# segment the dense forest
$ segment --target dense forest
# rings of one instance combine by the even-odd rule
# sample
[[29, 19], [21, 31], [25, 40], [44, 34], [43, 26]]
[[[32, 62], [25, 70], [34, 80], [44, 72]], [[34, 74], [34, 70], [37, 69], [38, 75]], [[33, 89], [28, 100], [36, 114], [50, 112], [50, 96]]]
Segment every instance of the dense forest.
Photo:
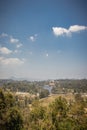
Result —
[[[85, 79], [83, 80], [56, 80], [54, 81], [54, 85], [52, 88], [52, 93], [50, 94], [48, 90], [44, 89], [43, 85], [49, 85], [49, 81], [36, 81], [32, 82], [26, 81], [22, 81], [4, 80], [0, 80], [0, 129], [3, 130], [86, 130], [87, 128], [87, 80]], [[37, 93], [39, 93], [38, 97]]]

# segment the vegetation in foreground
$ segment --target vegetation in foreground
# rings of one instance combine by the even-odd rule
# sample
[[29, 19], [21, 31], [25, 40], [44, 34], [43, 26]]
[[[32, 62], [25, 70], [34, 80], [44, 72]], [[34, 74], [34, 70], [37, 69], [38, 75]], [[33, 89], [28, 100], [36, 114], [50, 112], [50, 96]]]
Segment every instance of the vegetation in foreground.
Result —
[[15, 105], [15, 100], [13, 96], [12, 95], [12, 94], [5, 92], [1, 90], [0, 91], [0, 129], [3, 130], [22, 130], [23, 126], [23, 120], [21, 112], [20, 114], [20, 109], [16, 106]]
[[[65, 98], [61, 97], [56, 98], [56, 99], [46, 106], [43, 106], [39, 99], [36, 99], [32, 102], [31, 107], [29, 105], [23, 108], [23, 107], [21, 108], [17, 103], [15, 98], [11, 93], [0, 90], [0, 129], [3, 130], [86, 130], [87, 128], [87, 98], [83, 99], [80, 94], [76, 94], [75, 96], [75, 100], [71, 101], [66, 100]], [[45, 98], [44, 100], [46, 100]]]

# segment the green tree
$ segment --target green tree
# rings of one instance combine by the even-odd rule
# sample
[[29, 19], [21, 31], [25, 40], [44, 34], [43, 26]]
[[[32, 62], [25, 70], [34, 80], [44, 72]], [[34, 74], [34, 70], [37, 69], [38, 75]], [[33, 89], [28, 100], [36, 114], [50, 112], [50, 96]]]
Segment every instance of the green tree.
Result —
[[40, 104], [38, 100], [37, 100], [33, 102], [32, 105], [32, 110], [31, 110], [29, 115], [29, 119], [30, 125], [29, 123], [30, 128], [32, 128], [34, 130], [40, 130], [42, 123], [44, 119], [45, 113], [45, 108], [42, 106]]
[[39, 97], [42, 98], [48, 97], [49, 93], [49, 91], [45, 89], [43, 89], [40, 93]]
[[14, 107], [10, 109], [7, 114], [6, 128], [8, 130], [21, 130], [23, 126], [23, 122], [20, 112], [17, 108]]
[[20, 110], [17, 110], [20, 108], [15, 108], [15, 101], [13, 97], [10, 93], [2, 91], [1, 89], [0, 92], [0, 128], [3, 130], [21, 130], [21, 129], [23, 126], [23, 120], [20, 113]]
[[49, 110], [50, 111], [49, 115], [51, 115], [50, 119], [51, 119], [53, 124], [55, 127], [55, 128], [59, 130], [59, 125], [61, 121], [62, 123], [64, 119], [65, 120], [67, 116], [68, 110], [68, 106], [67, 102], [64, 98], [58, 97], [60, 98], [56, 98], [54, 102], [50, 105]]

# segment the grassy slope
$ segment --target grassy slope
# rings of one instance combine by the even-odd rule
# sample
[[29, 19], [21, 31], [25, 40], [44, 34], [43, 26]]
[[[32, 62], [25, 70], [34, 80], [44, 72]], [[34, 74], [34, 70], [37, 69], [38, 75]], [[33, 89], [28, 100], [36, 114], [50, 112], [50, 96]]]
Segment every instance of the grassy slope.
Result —
[[42, 106], [47, 106], [52, 102], [58, 97], [60, 96], [64, 98], [68, 101], [70, 100], [74, 100], [74, 95], [70, 93], [68, 94], [60, 94], [50, 95], [50, 96], [46, 98], [40, 99], [40, 102]]

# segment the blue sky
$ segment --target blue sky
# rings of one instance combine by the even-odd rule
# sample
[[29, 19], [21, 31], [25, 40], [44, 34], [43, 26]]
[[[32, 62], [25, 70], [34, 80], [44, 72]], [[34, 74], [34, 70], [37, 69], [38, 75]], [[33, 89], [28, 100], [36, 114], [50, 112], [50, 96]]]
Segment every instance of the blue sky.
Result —
[[87, 8], [87, 1], [85, 0], [0, 0], [0, 78], [8, 78], [12, 77], [32, 79], [42, 80], [45, 79], [50, 79], [71, 78], [87, 78], [87, 14], [86, 16]]

